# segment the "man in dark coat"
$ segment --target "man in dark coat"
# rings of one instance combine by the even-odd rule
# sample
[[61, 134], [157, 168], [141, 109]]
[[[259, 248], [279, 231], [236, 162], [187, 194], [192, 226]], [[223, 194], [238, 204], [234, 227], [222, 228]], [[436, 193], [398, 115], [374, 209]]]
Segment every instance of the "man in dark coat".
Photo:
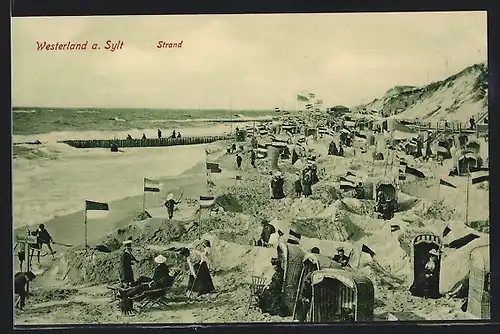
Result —
[[239, 154], [236, 154], [236, 159], [237, 167], [238, 171], [240, 168], [241, 170], [242, 158]]
[[19, 298], [15, 306], [20, 309], [22, 310], [23, 309], [25, 305], [25, 301], [28, 295], [28, 293], [26, 290], [26, 286], [29, 282], [34, 280], [36, 276], [35, 274], [30, 271], [26, 272], [19, 272], [15, 274], [14, 279], [14, 293], [19, 296]]
[[285, 197], [284, 190], [284, 179], [282, 174], [280, 173], [282, 172], [278, 172], [276, 175], [275, 182], [275, 188], [274, 199], [281, 199]]
[[157, 131], [158, 137], [160, 140], [162, 137], [162, 132], [159, 128]]
[[252, 167], [256, 168], [255, 162], [256, 160], [256, 154], [254, 149], [253, 148], [250, 152], [250, 158]]
[[275, 227], [268, 222], [270, 221], [264, 220], [261, 223], [262, 226], [262, 230], [260, 238], [258, 242], [257, 243], [258, 246], [267, 247], [268, 244], [271, 236], [273, 234], [276, 232]]
[[137, 259], [133, 255], [131, 246], [132, 242], [130, 239], [123, 242], [124, 246], [124, 250], [121, 256], [120, 278], [121, 282], [124, 286], [131, 286], [135, 284], [132, 265], [137, 262]]
[[301, 176], [299, 172], [296, 173], [296, 178], [294, 182], [294, 186], [296, 197], [299, 198], [302, 196], [302, 190], [303, 192], [302, 184], [302, 180]]
[[337, 255], [336, 253], [333, 257], [333, 260], [342, 265], [342, 267], [346, 267], [347, 266], [349, 261], [349, 257], [345, 255], [344, 249], [342, 247], [338, 247], [340, 248], [337, 248]]
[[288, 309], [283, 300], [283, 294], [282, 290], [284, 279], [284, 272], [281, 267], [280, 262], [277, 258], [272, 258], [271, 263], [275, 271], [272, 277], [271, 282], [264, 290], [258, 298], [258, 303], [260, 308], [262, 312], [271, 314], [272, 315], [278, 315], [282, 317], [286, 316], [290, 313]]
[[305, 197], [310, 197], [308, 196], [312, 195], [312, 184], [310, 172], [306, 172], [303, 178], [303, 193]]

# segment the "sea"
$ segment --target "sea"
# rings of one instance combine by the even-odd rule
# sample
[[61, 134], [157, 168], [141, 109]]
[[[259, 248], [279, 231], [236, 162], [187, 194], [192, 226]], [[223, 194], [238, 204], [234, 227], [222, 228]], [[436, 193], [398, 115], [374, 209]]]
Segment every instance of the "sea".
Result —
[[[58, 141], [76, 139], [102, 139], [125, 138], [128, 133], [134, 138], [140, 138], [143, 133], [148, 137], [156, 137], [159, 128], [166, 137], [174, 130], [179, 131], [185, 136], [217, 135], [228, 134], [238, 126], [245, 126], [245, 121], [270, 119], [275, 111], [248, 110], [244, 111], [216, 110], [162, 110], [140, 109], [104, 109], [82, 108], [67, 109], [29, 108], [14, 108], [13, 113], [13, 207], [14, 227], [38, 224], [58, 216], [62, 216], [80, 211], [85, 199], [97, 201], [108, 202], [142, 194], [142, 186], [143, 178], [158, 179], [174, 177], [202, 162], [205, 158], [203, 145], [144, 148], [128, 148], [118, 153], [113, 153], [106, 149], [76, 149]], [[42, 144], [29, 144], [37, 140]]]

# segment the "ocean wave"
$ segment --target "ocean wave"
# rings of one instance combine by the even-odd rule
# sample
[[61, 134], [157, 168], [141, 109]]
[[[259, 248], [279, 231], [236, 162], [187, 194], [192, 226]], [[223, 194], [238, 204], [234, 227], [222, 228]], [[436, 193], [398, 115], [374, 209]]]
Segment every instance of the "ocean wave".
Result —
[[38, 111], [36, 110], [13, 110], [13, 113], [35, 113]]
[[77, 113], [80, 114], [93, 114], [100, 113], [100, 111], [96, 110], [78, 110]]

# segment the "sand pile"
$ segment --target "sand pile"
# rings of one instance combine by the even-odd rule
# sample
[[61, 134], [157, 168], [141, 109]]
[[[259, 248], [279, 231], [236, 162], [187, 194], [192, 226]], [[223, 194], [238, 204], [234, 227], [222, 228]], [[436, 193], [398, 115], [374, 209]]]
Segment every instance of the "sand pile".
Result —
[[435, 219], [445, 221], [452, 220], [455, 216], [455, 209], [449, 207], [444, 204], [442, 200], [431, 200], [433, 201], [425, 200], [421, 200], [413, 206], [410, 212], [421, 218], [426, 219]]
[[310, 199], [322, 201], [321, 202], [326, 205], [329, 205], [336, 200], [344, 198], [339, 188], [338, 183], [326, 181], [321, 181], [313, 186], [313, 191]]
[[[58, 277], [76, 285], [81, 284], [94, 284], [113, 283], [119, 281], [119, 273], [121, 252], [117, 251], [109, 253], [105, 253], [85, 250], [74, 250], [65, 254], [66, 259], [62, 260], [67, 263], [68, 272], [62, 278]], [[145, 276], [151, 277], [155, 267], [154, 259], [160, 252], [134, 247], [132, 252], [139, 262], [134, 265], [134, 277]], [[184, 267], [185, 261], [179, 254], [172, 252], [165, 251], [160, 253], [167, 258], [167, 263], [172, 267]]]

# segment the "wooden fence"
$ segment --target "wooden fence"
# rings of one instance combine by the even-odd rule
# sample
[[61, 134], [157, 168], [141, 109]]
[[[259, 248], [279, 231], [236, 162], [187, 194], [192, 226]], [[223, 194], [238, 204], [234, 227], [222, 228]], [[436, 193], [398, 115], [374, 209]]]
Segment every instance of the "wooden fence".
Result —
[[182, 145], [191, 145], [211, 143], [216, 141], [230, 139], [230, 136], [202, 136], [198, 137], [165, 138], [131, 139], [96, 140], [72, 140], [60, 141], [64, 143], [76, 148], [110, 148], [113, 143], [119, 148], [142, 147], [158, 147]]

